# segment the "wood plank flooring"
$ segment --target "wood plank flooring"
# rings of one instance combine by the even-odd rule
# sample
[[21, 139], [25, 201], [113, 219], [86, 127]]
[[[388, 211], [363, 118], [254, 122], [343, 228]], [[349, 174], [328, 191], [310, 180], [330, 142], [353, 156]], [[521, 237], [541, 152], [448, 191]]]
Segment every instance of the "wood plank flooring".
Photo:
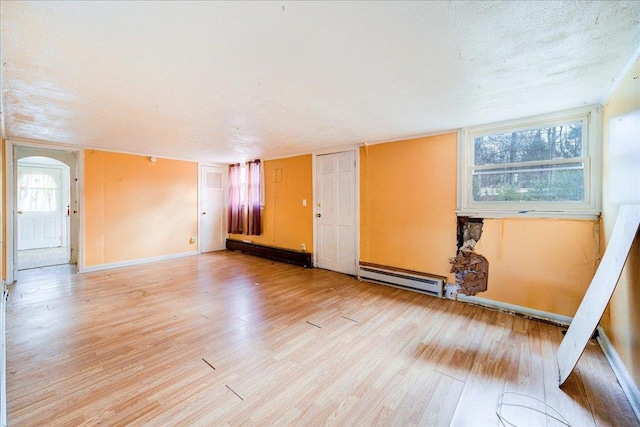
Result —
[[357, 280], [344, 275], [318, 269], [306, 269], [226, 251], [151, 264], [76, 275], [66, 267], [53, 267], [20, 272], [19, 281], [10, 287], [7, 315], [8, 422], [10, 426], [139, 425], [351, 425], [500, 426], [497, 410], [506, 421], [518, 426], [559, 425], [549, 404], [573, 426], [639, 426], [630, 406], [597, 344], [592, 339], [567, 384], [559, 389], [555, 353], [563, 336], [557, 327], [466, 304]]

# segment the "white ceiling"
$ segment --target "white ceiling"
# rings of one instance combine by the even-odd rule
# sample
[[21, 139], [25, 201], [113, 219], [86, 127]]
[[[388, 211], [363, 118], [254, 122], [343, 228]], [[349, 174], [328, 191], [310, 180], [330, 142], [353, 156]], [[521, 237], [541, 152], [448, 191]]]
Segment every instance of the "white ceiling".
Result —
[[1, 2], [3, 136], [30, 139], [132, 153], [214, 162], [228, 162], [302, 154], [335, 147], [401, 139], [605, 101], [640, 46], [640, 2], [591, 1], [539, 2], [204, 2]]

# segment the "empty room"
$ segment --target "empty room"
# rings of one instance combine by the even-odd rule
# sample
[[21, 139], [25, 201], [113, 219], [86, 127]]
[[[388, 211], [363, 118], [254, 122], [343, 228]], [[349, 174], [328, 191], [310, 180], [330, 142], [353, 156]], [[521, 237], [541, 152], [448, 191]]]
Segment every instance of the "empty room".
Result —
[[284, 425], [511, 426], [640, 426], [640, 1], [400, 1], [342, 2], [4, 1], [0, 3], [1, 173], [0, 426], [148, 425], [153, 426]]

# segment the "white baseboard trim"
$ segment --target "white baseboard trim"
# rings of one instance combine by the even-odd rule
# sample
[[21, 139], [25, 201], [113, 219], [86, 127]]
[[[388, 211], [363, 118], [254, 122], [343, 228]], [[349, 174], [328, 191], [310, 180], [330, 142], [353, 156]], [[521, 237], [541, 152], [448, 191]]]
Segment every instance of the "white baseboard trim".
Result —
[[200, 251], [192, 251], [188, 252], [166, 255], [155, 257], [146, 258], [120, 262], [96, 265], [82, 268], [81, 273], [91, 272], [109, 269], [132, 266], [149, 263], [168, 260], [196, 255], [200, 255]]
[[598, 334], [597, 340], [604, 353], [626, 396], [639, 422], [640, 420], [640, 390], [624, 365], [602, 327], [598, 326], [597, 328]]
[[468, 296], [460, 294], [457, 294], [456, 300], [466, 302], [485, 307], [520, 315], [556, 324], [562, 326], [569, 326], [572, 320], [571, 317], [556, 314], [533, 309], [517, 305], [487, 299], [473, 296]]

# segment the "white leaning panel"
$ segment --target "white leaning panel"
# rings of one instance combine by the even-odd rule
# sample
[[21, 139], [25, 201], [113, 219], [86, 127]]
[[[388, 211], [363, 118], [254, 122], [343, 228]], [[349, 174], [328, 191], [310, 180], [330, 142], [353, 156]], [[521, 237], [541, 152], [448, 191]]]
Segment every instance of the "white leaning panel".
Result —
[[557, 352], [557, 359], [559, 371], [559, 385], [563, 384], [572, 372], [587, 343], [596, 328], [613, 293], [629, 253], [630, 248], [640, 225], [640, 205], [622, 205], [619, 210], [609, 243], [599, 266]]

